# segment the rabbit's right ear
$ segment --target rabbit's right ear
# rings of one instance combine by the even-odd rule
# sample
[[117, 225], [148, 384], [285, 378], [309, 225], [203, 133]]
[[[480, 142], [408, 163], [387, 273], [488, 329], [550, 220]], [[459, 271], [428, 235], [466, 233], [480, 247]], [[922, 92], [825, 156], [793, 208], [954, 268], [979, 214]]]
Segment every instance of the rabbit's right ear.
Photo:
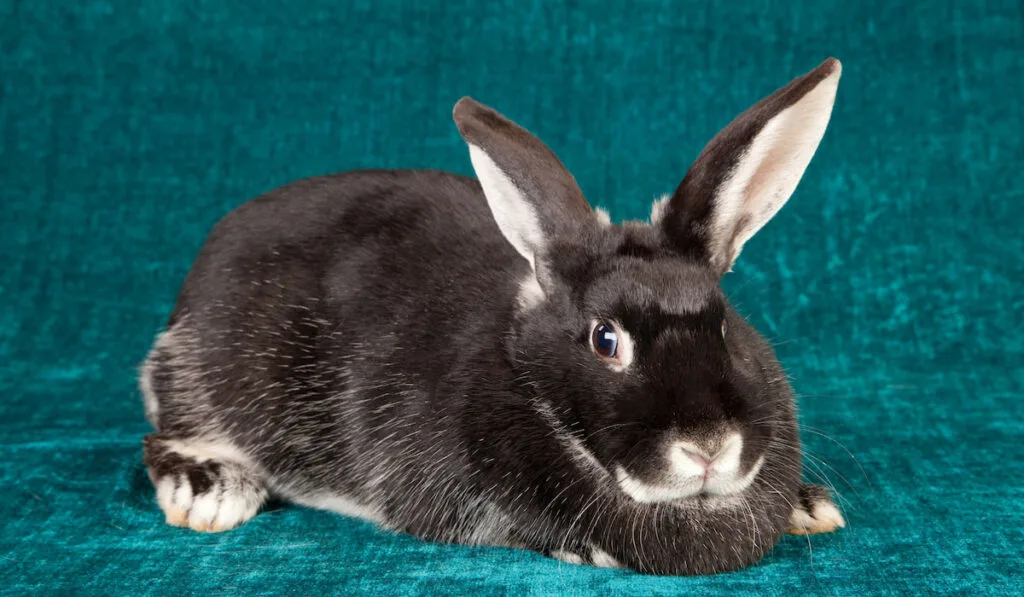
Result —
[[582, 219], [595, 217], [574, 178], [550, 149], [536, 137], [490, 108], [466, 96], [454, 106], [453, 117], [460, 133], [469, 146], [471, 160], [495, 220], [504, 236], [535, 270], [553, 239], [574, 235]]
[[659, 203], [652, 216], [670, 242], [678, 251], [703, 259], [720, 274], [729, 270], [745, 244], [790, 198], [816, 150], [829, 121], [841, 72], [841, 65], [836, 59], [828, 59], [812, 71], [798, 78], [761, 101], [732, 121], [705, 147], [667, 204]]

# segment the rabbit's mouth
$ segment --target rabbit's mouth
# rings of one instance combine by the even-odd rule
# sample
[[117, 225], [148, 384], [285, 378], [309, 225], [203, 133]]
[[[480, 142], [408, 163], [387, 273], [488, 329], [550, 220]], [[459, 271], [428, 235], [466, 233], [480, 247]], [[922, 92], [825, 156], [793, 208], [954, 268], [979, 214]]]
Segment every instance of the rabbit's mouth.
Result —
[[615, 466], [614, 475], [619, 488], [632, 499], [641, 503], [657, 503], [699, 498], [715, 499], [740, 494], [751, 485], [764, 464], [764, 455], [760, 456], [745, 472], [741, 464], [743, 442], [740, 433], [729, 433], [711, 452], [697, 443], [686, 441], [676, 441], [668, 446], [667, 469], [655, 479], [647, 480], [634, 475], [621, 465]]

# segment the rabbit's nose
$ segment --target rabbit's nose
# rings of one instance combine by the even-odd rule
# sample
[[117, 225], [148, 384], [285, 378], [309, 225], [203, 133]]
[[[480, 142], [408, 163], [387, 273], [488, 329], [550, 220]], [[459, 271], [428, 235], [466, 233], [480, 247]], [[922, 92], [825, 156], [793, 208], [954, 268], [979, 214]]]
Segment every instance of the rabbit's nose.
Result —
[[709, 467], [711, 461], [701, 452], [697, 452], [682, 445], [677, 448], [682, 451], [683, 455], [690, 459], [694, 463], [704, 471]]
[[671, 458], [672, 466], [676, 474], [685, 477], [705, 477], [713, 459], [707, 452], [695, 444], [687, 441], [679, 441], [673, 446]]
[[676, 442], [675, 449], [682, 458], [675, 458], [676, 465], [683, 474], [704, 476], [709, 473], [722, 474], [734, 473], [738, 470], [742, 448], [742, 438], [739, 433], [731, 432], [715, 441], [698, 443], [684, 440]]

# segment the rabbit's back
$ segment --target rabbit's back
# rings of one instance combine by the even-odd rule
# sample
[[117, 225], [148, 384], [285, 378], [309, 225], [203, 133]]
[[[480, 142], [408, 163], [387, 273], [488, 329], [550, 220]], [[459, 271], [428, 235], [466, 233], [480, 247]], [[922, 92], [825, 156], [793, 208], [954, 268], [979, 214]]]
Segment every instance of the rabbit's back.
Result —
[[[288, 286], [298, 297], [334, 299], [352, 306], [352, 298], [361, 288], [388, 286], [445, 285], [454, 274], [465, 284], [476, 282], [493, 291], [493, 282], [526, 265], [501, 236], [476, 180], [443, 172], [404, 170], [369, 170], [305, 179], [274, 190], [245, 203], [224, 217], [212, 230], [183, 285], [171, 323], [184, 312], [195, 312], [213, 301], [262, 293], [251, 290], [258, 285], [279, 283]], [[420, 299], [431, 301], [432, 297], [420, 286]]]

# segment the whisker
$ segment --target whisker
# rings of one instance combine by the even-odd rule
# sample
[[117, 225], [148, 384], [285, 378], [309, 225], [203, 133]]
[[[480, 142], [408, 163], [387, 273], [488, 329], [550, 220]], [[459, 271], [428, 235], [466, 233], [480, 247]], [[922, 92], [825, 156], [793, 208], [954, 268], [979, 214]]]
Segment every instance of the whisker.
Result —
[[801, 425], [799, 430], [805, 431], [824, 438], [834, 443], [845, 451], [850, 458], [857, 464], [860, 469], [862, 474], [869, 485], [873, 489], [870, 479], [865, 470], [860, 462], [846, 446], [832, 437], [814, 428], [802, 425]]

